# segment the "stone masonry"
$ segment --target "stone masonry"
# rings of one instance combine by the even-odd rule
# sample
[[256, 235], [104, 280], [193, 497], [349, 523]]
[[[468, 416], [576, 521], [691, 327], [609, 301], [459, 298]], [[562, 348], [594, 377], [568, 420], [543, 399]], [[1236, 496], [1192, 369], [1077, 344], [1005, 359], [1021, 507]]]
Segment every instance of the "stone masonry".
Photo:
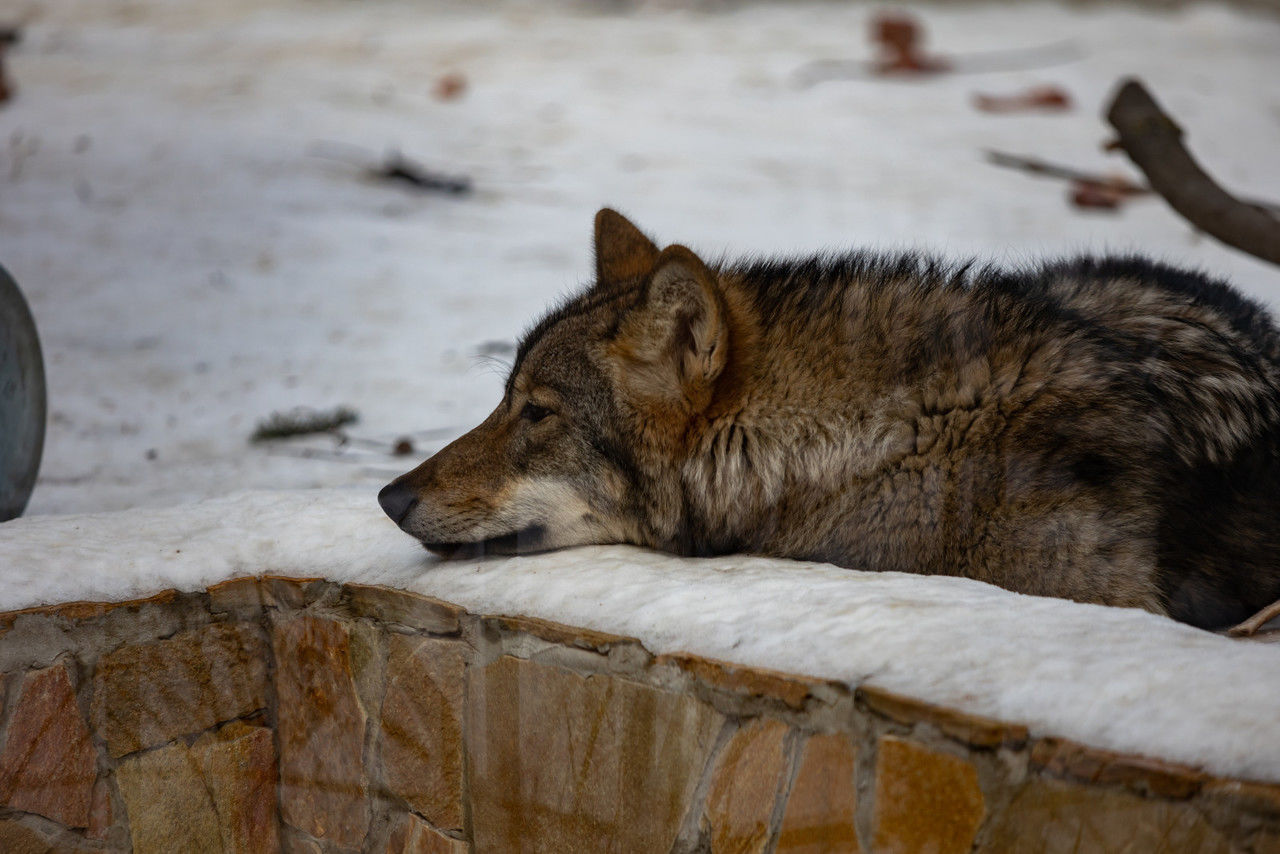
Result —
[[469, 852], [714, 852], [963, 852], [1056, 851], [1280, 852], [1280, 784], [1220, 778], [1148, 757], [1120, 755], [880, 691], [679, 654], [654, 657], [637, 640], [523, 617], [474, 615], [447, 603], [385, 588], [265, 576], [232, 580], [200, 593], [167, 592], [136, 602], [67, 604], [0, 615], [0, 852], [305, 852], [309, 854], [465, 854]]

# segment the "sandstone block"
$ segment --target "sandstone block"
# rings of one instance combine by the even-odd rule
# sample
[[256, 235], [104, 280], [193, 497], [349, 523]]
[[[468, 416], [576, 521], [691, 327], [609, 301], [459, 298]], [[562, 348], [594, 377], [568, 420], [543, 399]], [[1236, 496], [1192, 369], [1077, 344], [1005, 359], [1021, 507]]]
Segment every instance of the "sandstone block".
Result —
[[327, 582], [317, 578], [298, 578], [270, 575], [262, 575], [254, 577], [239, 577], [226, 580], [210, 587], [207, 592], [211, 609], [216, 612], [243, 612], [266, 607], [280, 609], [299, 609], [305, 606], [310, 595]]
[[758, 718], [747, 723], [730, 738], [716, 759], [708, 789], [705, 819], [711, 830], [711, 849], [713, 853], [756, 854], [764, 850], [771, 830], [770, 821], [780, 790], [785, 782], [787, 759], [784, 742], [788, 729], [786, 725], [774, 720]]
[[30, 672], [24, 679], [0, 760], [0, 802], [15, 809], [44, 816], [71, 827], [84, 828], [90, 824], [96, 769], [96, 758], [88, 727], [76, 702], [70, 675], [66, 667], [60, 664], [49, 668]]
[[466, 843], [439, 833], [426, 822], [411, 814], [403, 814], [395, 820], [384, 854], [468, 854], [470, 848]]
[[1057, 738], [1042, 738], [1035, 742], [1031, 751], [1032, 764], [1043, 768], [1054, 775], [1100, 784], [1118, 783], [1139, 793], [1171, 798], [1185, 798], [1197, 793], [1207, 779], [1207, 775], [1193, 769], [1150, 758], [1122, 755]]
[[522, 633], [553, 643], [604, 653], [618, 645], [639, 644], [637, 639], [575, 626], [571, 626], [539, 618], [519, 616], [491, 616], [481, 618], [485, 627], [501, 634]]
[[168, 742], [181, 735], [205, 731], [220, 723], [251, 714], [265, 707], [267, 659], [265, 642], [251, 625], [213, 624], [160, 641], [126, 645], [102, 657], [96, 669], [93, 714], [97, 730], [106, 740], [111, 755], [115, 757]]
[[403, 625], [420, 630], [440, 634], [451, 634], [459, 631], [459, 616], [464, 612], [459, 607], [443, 601], [402, 590], [374, 585], [347, 584], [343, 586], [341, 600], [353, 615]]
[[814, 735], [807, 740], [783, 816], [776, 851], [787, 854], [852, 854], [860, 851], [855, 824], [856, 802], [855, 780], [856, 750], [847, 735], [840, 733]]
[[985, 803], [974, 766], [965, 759], [928, 748], [915, 742], [893, 736], [882, 736], [878, 742], [875, 789], [873, 849], [877, 852], [930, 852], [963, 854], [969, 851], [985, 813]]
[[863, 686], [857, 689], [857, 698], [873, 711], [892, 720], [908, 725], [920, 722], [932, 724], [946, 735], [974, 746], [989, 748], [1024, 745], [1028, 738], [1028, 730], [1024, 725], [1011, 724], [928, 703], [871, 686]]
[[385, 694], [380, 725], [380, 746], [388, 788], [438, 828], [460, 830], [463, 826], [462, 782], [464, 754], [462, 724], [465, 669], [464, 648], [458, 643], [401, 635], [390, 635]]
[[276, 815], [275, 766], [271, 730], [237, 721], [215, 732], [206, 733], [189, 746], [180, 742], [128, 757], [119, 764], [117, 775], [129, 820], [135, 854], [182, 852], [241, 852], [251, 854], [279, 851]]
[[479, 852], [604, 852], [669, 851], [723, 720], [713, 709], [694, 699], [605, 675], [583, 676], [554, 667], [504, 656], [480, 670], [472, 669], [468, 679], [468, 757], [475, 849]]
[[1078, 785], [1059, 780], [1037, 779], [1024, 784], [1004, 811], [993, 819], [980, 851], [1034, 850], [1048, 853], [1088, 851], [1109, 854], [1144, 852], [1171, 854], [1225, 854], [1233, 848], [1226, 839], [1190, 804], [1153, 800], [1114, 788]]
[[273, 620], [272, 644], [275, 652], [281, 787], [280, 800], [284, 821], [316, 838], [355, 848], [361, 846], [370, 821], [364, 758], [366, 712], [359, 699], [351, 662], [351, 637], [346, 627], [338, 621], [305, 615]]
[[779, 701], [794, 710], [802, 710], [807, 700], [824, 684], [822, 680], [760, 668], [755, 668], [686, 653], [673, 653], [659, 656], [654, 662], [659, 665], [669, 664], [680, 668], [711, 687], [748, 697], [760, 697]]
[[60, 839], [49, 839], [32, 829], [16, 821], [0, 820], [0, 852], [7, 854], [92, 854], [96, 850], [68, 841], [66, 834]]

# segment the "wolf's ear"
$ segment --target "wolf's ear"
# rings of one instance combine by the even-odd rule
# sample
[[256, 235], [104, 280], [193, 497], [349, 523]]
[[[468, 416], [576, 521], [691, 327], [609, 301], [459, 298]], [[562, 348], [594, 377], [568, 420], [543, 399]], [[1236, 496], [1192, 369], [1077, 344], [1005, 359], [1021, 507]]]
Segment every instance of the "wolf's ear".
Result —
[[620, 331], [615, 351], [626, 360], [626, 381], [645, 397], [672, 400], [682, 398], [690, 409], [700, 412], [710, 401], [714, 382], [723, 370], [728, 357], [729, 333], [727, 313], [716, 276], [690, 249], [674, 244], [661, 252], [648, 283], [642, 303], [633, 310]]
[[598, 284], [610, 284], [647, 275], [653, 269], [660, 253], [656, 245], [625, 217], [610, 208], [603, 208], [596, 214], [594, 231], [595, 241], [596, 280]]

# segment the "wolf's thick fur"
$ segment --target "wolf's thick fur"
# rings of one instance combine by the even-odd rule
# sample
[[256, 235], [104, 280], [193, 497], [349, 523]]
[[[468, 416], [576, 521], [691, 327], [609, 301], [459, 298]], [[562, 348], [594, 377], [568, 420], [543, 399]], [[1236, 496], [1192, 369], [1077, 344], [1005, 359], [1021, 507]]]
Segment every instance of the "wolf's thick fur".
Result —
[[845, 567], [968, 576], [1020, 592], [1147, 609], [1207, 628], [1230, 624], [1280, 597], [1280, 335], [1264, 310], [1219, 281], [1134, 258], [1072, 261], [1017, 273], [949, 266], [912, 256], [840, 255], [708, 265], [683, 246], [660, 249], [620, 215], [604, 209], [596, 220], [597, 282], [541, 320], [522, 340], [501, 404], [482, 424], [382, 491], [382, 504], [402, 528], [439, 553], [539, 550], [588, 543], [632, 543], [687, 555], [741, 552], [831, 562]]

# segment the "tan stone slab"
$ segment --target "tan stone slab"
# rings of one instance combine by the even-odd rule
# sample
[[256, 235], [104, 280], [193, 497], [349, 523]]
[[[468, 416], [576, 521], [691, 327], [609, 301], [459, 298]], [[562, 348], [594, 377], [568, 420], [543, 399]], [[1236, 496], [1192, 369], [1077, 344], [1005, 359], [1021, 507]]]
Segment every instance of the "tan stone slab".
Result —
[[1022, 725], [1008, 723], [928, 703], [871, 686], [858, 687], [856, 698], [874, 712], [902, 724], [928, 723], [936, 727], [946, 735], [974, 746], [986, 748], [1007, 747], [1018, 747], [1025, 744], [1028, 738], [1028, 728]]
[[855, 778], [857, 752], [848, 735], [841, 733], [816, 734], [806, 741], [797, 773], [790, 792], [781, 825], [776, 852], [788, 854], [856, 854], [861, 850], [857, 838], [855, 817], [857, 804]]
[[1214, 780], [1205, 784], [1202, 790], [1204, 796], [1228, 804], [1233, 811], [1243, 811], [1259, 815], [1277, 821], [1276, 831], [1280, 834], [1280, 784], [1225, 780]]
[[173, 601], [179, 597], [179, 591], [171, 588], [148, 597], [138, 599], [109, 602], [80, 601], [42, 606], [0, 613], [0, 630], [7, 630], [20, 616], [33, 615], [56, 617], [72, 621], [80, 621], [100, 617], [110, 612], [122, 609], [138, 610], [149, 605], [165, 604]]
[[816, 687], [835, 684], [808, 677], [707, 658], [687, 653], [674, 653], [657, 656], [655, 665], [669, 664], [680, 668], [712, 687], [741, 695], [778, 700], [794, 710], [801, 711]]
[[1035, 851], [1056, 854], [1087, 851], [1102, 854], [1225, 854], [1233, 849], [1229, 842], [1192, 805], [1144, 798], [1116, 788], [1078, 785], [1052, 779], [1034, 779], [1025, 784], [1001, 813], [992, 818], [979, 852]]
[[35, 830], [23, 825], [19, 821], [0, 820], [0, 853], [5, 854], [102, 854], [102, 850], [80, 845], [66, 833], [56, 838], [47, 838]]
[[351, 666], [351, 638], [346, 627], [337, 621], [304, 614], [273, 620], [272, 642], [275, 655], [280, 761], [280, 800], [284, 821], [314, 837], [354, 848], [363, 843], [369, 820], [364, 755], [366, 713], [360, 702]]
[[4, 752], [0, 756], [0, 802], [15, 809], [47, 817], [70, 827], [83, 828], [89, 826], [96, 773], [96, 757], [88, 727], [77, 704], [70, 674], [63, 664], [31, 672], [24, 679], [17, 705], [10, 722]]
[[531, 617], [515, 616], [487, 615], [480, 618], [484, 625], [503, 633], [524, 633], [549, 642], [605, 653], [615, 646], [621, 644], [640, 644], [637, 639]]
[[928, 851], [938, 854], [962, 854], [969, 851], [985, 813], [985, 804], [975, 768], [969, 761], [953, 755], [934, 750], [912, 741], [889, 735], [878, 740], [876, 768], [873, 851], [910, 853]]
[[584, 676], [551, 666], [506, 656], [468, 675], [468, 761], [475, 850], [479, 852], [667, 852], [671, 847], [723, 720], [712, 708], [692, 698], [605, 675]]
[[789, 727], [776, 720], [757, 718], [746, 723], [732, 736], [717, 756], [710, 781], [704, 818], [709, 827], [712, 854], [758, 854], [764, 850], [771, 831], [770, 822], [780, 792], [786, 782], [787, 760], [784, 743]]
[[113, 758], [170, 741], [179, 736], [203, 731], [217, 724], [251, 714], [266, 707], [267, 646], [253, 626], [238, 624], [213, 624], [160, 641], [126, 645], [100, 658], [96, 671], [93, 705], [94, 726], [106, 741]]
[[385, 694], [380, 725], [380, 747], [388, 788], [438, 828], [460, 830], [463, 826], [463, 769], [464, 755], [462, 726], [465, 668], [464, 646], [458, 643], [404, 635], [390, 635]]
[[468, 854], [470, 848], [466, 843], [440, 833], [423, 820], [411, 814], [402, 814], [395, 820], [384, 854]]
[[0, 820], [0, 850], [8, 854], [50, 854], [54, 847], [34, 831], [21, 825], [17, 822]]
[[281, 836], [281, 846], [282, 854], [328, 854], [319, 843], [309, 837], [305, 837], [299, 832], [287, 827], [282, 829]]
[[85, 833], [90, 839], [101, 840], [107, 837], [114, 823], [114, 811], [112, 803], [110, 785], [107, 778], [99, 778], [94, 786], [88, 825]]
[[397, 589], [375, 585], [345, 584], [342, 590], [341, 601], [354, 616], [375, 619], [383, 622], [400, 624], [412, 628], [437, 634], [454, 634], [460, 630], [459, 618], [465, 612], [458, 606], [433, 598]]
[[277, 770], [273, 734], [269, 728], [234, 721], [216, 732], [203, 735], [192, 745], [191, 751], [206, 782], [219, 817], [224, 851], [252, 853], [278, 851], [277, 786]]
[[1031, 750], [1031, 763], [1054, 775], [1092, 783], [1122, 785], [1140, 793], [1170, 798], [1186, 798], [1196, 793], [1208, 779], [1207, 775], [1194, 769], [1144, 757], [1127, 756], [1089, 747], [1063, 739], [1044, 738], [1036, 741]]
[[68, 841], [69, 834], [64, 833], [60, 839], [49, 839], [33, 829], [22, 825], [19, 821], [0, 820], [0, 851], [4, 854], [92, 854], [100, 850], [78, 845], [73, 841]]
[[279, 851], [275, 803], [275, 766], [271, 730], [236, 721], [214, 733], [206, 733], [189, 746], [180, 742], [128, 757], [120, 763], [116, 774], [129, 818], [134, 854], [170, 854], [174, 852], [235, 852], [239, 854], [262, 854]]
[[326, 583], [323, 579], [311, 577], [292, 577], [263, 574], [265, 575], [234, 578], [213, 585], [207, 589], [211, 610], [221, 612], [254, 607], [267, 607], [279, 609], [300, 609], [307, 604], [309, 591]]

